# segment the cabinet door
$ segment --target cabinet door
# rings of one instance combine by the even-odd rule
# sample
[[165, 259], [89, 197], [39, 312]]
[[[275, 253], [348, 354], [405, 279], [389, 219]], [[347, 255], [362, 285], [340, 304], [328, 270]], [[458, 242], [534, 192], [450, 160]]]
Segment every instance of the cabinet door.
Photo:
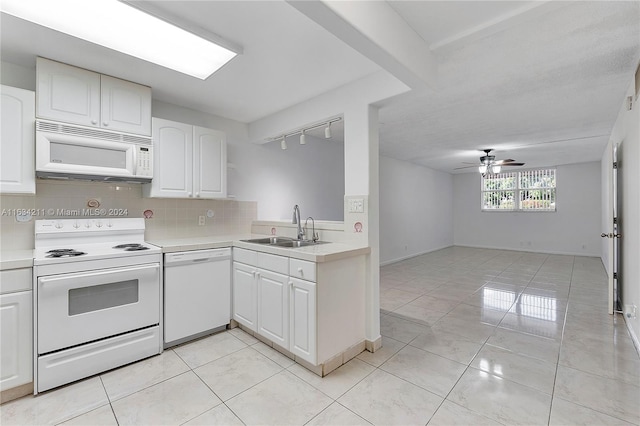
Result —
[[156, 197], [188, 198], [192, 196], [192, 161], [193, 155], [192, 126], [185, 124], [161, 119], [153, 118], [152, 122], [153, 132], [154, 164], [154, 176], [151, 184], [145, 185], [145, 196]]
[[1, 365], [0, 374], [0, 392], [8, 389], [28, 383], [33, 380], [33, 357], [32, 344], [33, 340], [32, 329], [32, 291], [26, 291], [15, 293], [0, 295], [0, 323], [1, 327], [0, 342], [0, 361]]
[[1, 117], [0, 162], [0, 193], [23, 193], [35, 194], [35, 141], [34, 137], [35, 121], [35, 96], [34, 92], [1, 85], [1, 105], [0, 109]]
[[258, 298], [258, 319], [257, 323], [258, 327], [257, 332], [268, 339], [286, 349], [289, 347], [289, 280], [288, 276], [260, 269], [258, 269], [257, 276]]
[[108, 76], [101, 76], [101, 127], [112, 130], [151, 136], [151, 88], [123, 80]]
[[36, 115], [41, 118], [56, 120], [71, 123], [94, 127], [100, 127], [100, 75], [90, 71], [41, 58], [37, 58], [37, 106]]
[[226, 179], [227, 173], [226, 137], [224, 132], [195, 126], [194, 129], [194, 157], [193, 166], [194, 196], [201, 198], [225, 198], [227, 195]]
[[316, 284], [307, 281], [291, 278], [290, 326], [290, 351], [297, 356], [315, 365], [317, 361], [316, 344]]
[[256, 301], [256, 271], [253, 267], [236, 262], [233, 262], [233, 318], [239, 323], [245, 326], [251, 330], [256, 331], [257, 310]]

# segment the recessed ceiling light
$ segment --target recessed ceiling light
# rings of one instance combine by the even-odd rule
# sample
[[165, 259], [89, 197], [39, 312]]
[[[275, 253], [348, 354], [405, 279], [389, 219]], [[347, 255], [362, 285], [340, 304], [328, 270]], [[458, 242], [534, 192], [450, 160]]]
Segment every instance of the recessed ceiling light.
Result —
[[237, 55], [235, 52], [117, 0], [1, 0], [0, 5], [3, 12], [67, 34], [159, 65], [204, 80]]

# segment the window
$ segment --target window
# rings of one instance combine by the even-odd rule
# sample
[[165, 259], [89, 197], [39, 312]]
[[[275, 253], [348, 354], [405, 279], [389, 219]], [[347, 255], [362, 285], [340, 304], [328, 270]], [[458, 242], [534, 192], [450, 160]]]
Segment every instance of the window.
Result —
[[556, 210], [556, 182], [555, 169], [540, 169], [517, 172], [511, 172], [492, 174], [487, 174], [482, 177], [482, 211], [530, 211], [535, 212]]

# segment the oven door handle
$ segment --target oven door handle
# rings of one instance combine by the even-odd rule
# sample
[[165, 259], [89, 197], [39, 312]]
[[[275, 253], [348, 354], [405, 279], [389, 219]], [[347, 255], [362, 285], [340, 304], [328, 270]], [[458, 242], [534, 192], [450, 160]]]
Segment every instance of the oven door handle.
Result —
[[[131, 267], [107, 269], [66, 274], [51, 276], [38, 277], [38, 283], [41, 285], [55, 285], [59, 283], [66, 282], [67, 286], [69, 280], [80, 280], [87, 278], [101, 276], [105, 277], [108, 276], [112, 276], [116, 274], [127, 274], [145, 272], [151, 274], [156, 273], [157, 275], [159, 268], [159, 264], [149, 264], [151, 265], [146, 265]], [[103, 282], [98, 282], [94, 285], [99, 285]]]

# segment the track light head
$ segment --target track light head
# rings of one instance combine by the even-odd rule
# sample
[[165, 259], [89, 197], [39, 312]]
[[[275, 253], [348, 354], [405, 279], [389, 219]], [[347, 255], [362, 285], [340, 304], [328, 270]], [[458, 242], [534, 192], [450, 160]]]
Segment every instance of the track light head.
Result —
[[326, 139], [330, 139], [332, 137], [331, 130], [331, 122], [329, 122], [328, 121], [327, 126], [325, 129], [325, 137]]
[[301, 134], [300, 135], [300, 145], [305, 145], [306, 143], [306, 137], [305, 130], [302, 130]]
[[281, 148], [282, 150], [286, 150], [287, 148], [286, 138], [283, 136], [281, 143]]

